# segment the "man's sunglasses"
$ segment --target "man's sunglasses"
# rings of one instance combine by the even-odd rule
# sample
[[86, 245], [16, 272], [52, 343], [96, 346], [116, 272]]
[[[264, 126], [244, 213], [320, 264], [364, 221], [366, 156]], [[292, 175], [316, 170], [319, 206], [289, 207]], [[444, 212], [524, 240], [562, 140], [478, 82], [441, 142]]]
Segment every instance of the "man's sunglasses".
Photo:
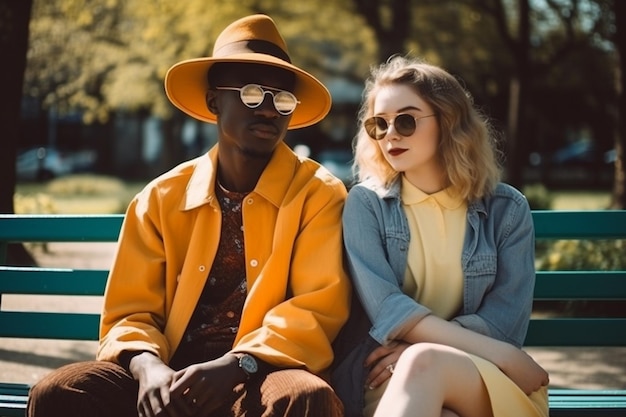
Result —
[[400, 113], [392, 116], [388, 119], [382, 116], [374, 116], [365, 120], [363, 124], [368, 135], [375, 140], [382, 140], [387, 134], [389, 127], [392, 123], [397, 133], [403, 136], [410, 136], [415, 132], [417, 125], [417, 121], [424, 118], [436, 116], [433, 114], [417, 117], [407, 113]]
[[[274, 106], [277, 112], [284, 116], [290, 115], [295, 111], [297, 104], [300, 103], [294, 95], [290, 92], [271, 87], [263, 86], [256, 84], [247, 84], [240, 88], [234, 87], [216, 87], [217, 90], [228, 90], [239, 91], [241, 102], [249, 108], [256, 108], [260, 106], [264, 100], [265, 94], [269, 94], [272, 96]], [[268, 90], [274, 90], [278, 92], [276, 93]]]

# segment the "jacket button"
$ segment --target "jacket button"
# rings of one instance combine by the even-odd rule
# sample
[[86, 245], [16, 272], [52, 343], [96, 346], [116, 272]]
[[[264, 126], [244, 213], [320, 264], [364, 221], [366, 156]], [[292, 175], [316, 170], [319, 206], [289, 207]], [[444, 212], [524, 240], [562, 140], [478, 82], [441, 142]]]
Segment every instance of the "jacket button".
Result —
[[258, 261], [256, 259], [252, 259], [250, 262], [250, 264], [253, 268], [254, 267], [258, 266]]
[[200, 265], [199, 268], [198, 268], [200, 272], [204, 272], [205, 271], [205, 267], [204, 265]]

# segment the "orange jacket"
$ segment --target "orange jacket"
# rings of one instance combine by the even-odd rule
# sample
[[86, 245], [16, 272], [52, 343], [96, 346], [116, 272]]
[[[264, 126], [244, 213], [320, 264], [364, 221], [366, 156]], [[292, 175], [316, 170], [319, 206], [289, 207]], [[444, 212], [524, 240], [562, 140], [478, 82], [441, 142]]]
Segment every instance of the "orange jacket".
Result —
[[[346, 194], [344, 185], [313, 160], [299, 158], [284, 144], [280, 143], [253, 192], [244, 199], [243, 216], [248, 293], [233, 350], [249, 352], [272, 364], [288, 367], [304, 367], [317, 373], [329, 366], [333, 358], [331, 343], [346, 319], [349, 311], [349, 283], [342, 260], [341, 214]], [[203, 289], [214, 258], [220, 237], [221, 213], [214, 192], [217, 156], [217, 145], [207, 154], [182, 164], [148, 184], [129, 205], [120, 236], [117, 253], [107, 282], [101, 323], [98, 359], [116, 361], [122, 351], [144, 350], [154, 353], [167, 363], [177, 348]]]

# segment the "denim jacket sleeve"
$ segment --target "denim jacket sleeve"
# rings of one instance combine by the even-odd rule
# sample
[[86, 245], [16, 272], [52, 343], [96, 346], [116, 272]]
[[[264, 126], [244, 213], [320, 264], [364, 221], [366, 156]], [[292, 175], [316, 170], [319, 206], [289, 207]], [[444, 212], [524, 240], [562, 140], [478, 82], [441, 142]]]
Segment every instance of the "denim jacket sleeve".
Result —
[[530, 208], [524, 196], [512, 187], [501, 183], [492, 196], [470, 206], [468, 210], [468, 223], [462, 260], [465, 277], [463, 311], [454, 320], [469, 329], [520, 347], [524, 342], [531, 312], [535, 279], [534, 254], [534, 228]]
[[384, 344], [393, 339], [405, 329], [413, 326], [429, 313], [431, 311], [403, 293], [401, 288], [405, 271], [409, 236], [407, 231], [403, 231], [402, 220], [396, 217], [403, 215], [403, 211], [389, 205], [398, 203], [397, 199], [386, 200], [365, 186], [357, 185], [351, 189], [345, 204], [343, 215], [344, 241], [348, 263], [355, 289], [361, 300], [364, 308], [372, 323], [369, 335], [379, 343]]

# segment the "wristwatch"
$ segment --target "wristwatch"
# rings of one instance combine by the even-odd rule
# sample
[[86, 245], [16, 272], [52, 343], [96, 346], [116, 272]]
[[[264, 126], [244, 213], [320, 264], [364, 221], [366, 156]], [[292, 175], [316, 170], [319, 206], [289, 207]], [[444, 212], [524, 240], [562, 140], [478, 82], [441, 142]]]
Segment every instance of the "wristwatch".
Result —
[[258, 370], [258, 364], [256, 359], [251, 354], [244, 353], [239, 356], [239, 366], [244, 372], [247, 376], [248, 379], [256, 374]]

